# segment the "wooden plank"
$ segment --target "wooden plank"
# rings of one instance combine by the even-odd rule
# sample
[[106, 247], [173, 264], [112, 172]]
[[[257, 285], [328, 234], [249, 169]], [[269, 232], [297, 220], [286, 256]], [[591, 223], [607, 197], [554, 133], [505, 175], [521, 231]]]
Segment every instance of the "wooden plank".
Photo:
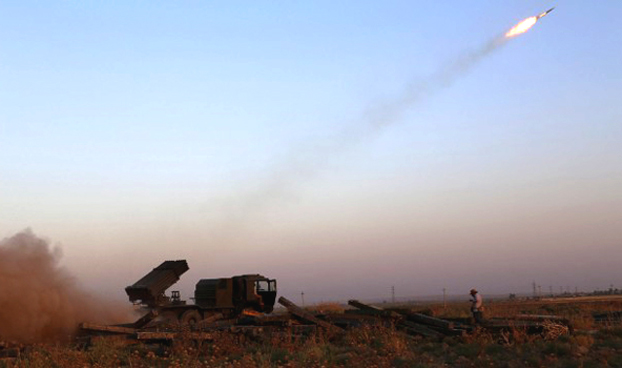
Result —
[[391, 320], [401, 320], [405, 318], [401, 315], [392, 311], [380, 310], [345, 310], [343, 315], [347, 315], [359, 317], [372, 317]]
[[203, 319], [194, 326], [197, 329], [202, 329], [206, 328], [213, 327], [214, 323], [224, 318], [224, 315], [221, 313], [217, 313]]
[[410, 321], [430, 326], [433, 326], [450, 330], [456, 328], [455, 323], [451, 321], [430, 316], [420, 313], [413, 312], [410, 310], [401, 308], [403, 309], [389, 309], [405, 317]]
[[354, 309], [350, 309], [348, 310], [344, 310], [344, 313], [339, 315], [350, 316], [353, 318], [365, 318], [365, 317], [378, 319], [378, 317], [383, 317], [384, 315], [385, 314], [381, 313], [385, 311], [365, 310]]
[[413, 334], [421, 335], [425, 337], [429, 337], [440, 338], [444, 337], [445, 335], [437, 331], [431, 329], [425, 326], [415, 323], [407, 321], [403, 321], [397, 326], [403, 328], [407, 332]]
[[376, 315], [356, 314], [351, 313], [349, 314], [330, 314], [325, 316], [326, 320], [339, 327], [345, 328], [358, 327], [366, 325], [383, 325], [387, 326], [391, 325], [395, 321], [377, 317]]
[[415, 322], [420, 324], [433, 326], [449, 330], [456, 328], [453, 322], [433, 317], [418, 313], [407, 313], [405, 315], [408, 320], [412, 322]]
[[201, 327], [201, 330], [205, 331], [206, 330], [226, 330], [231, 328], [235, 326], [237, 322], [237, 319], [233, 319], [231, 320], [222, 320], [216, 321], [210, 324]]
[[522, 320], [531, 321], [551, 321], [565, 323], [569, 323], [568, 319], [564, 317], [556, 315], [542, 315], [524, 314], [520, 314], [515, 316], [507, 318], [508, 319]]
[[446, 336], [464, 336], [468, 333], [466, 329], [460, 329], [456, 328], [452, 329], [448, 329], [435, 326], [425, 326], [443, 334]]
[[363, 303], [357, 300], [352, 300], [347, 301], [349, 305], [362, 310], [382, 311], [383, 311], [383, 309], [375, 306]]
[[203, 332], [149, 332], [143, 331], [141, 332], [136, 332], [136, 340], [171, 340], [180, 339], [203, 340], [213, 340], [213, 335], [209, 333]]
[[[381, 308], [371, 305], [363, 303], [357, 300], [349, 300], [348, 303], [349, 305], [359, 309], [363, 313], [376, 315], [389, 318], [401, 318], [402, 316], [398, 313], [391, 311], [385, 310]], [[348, 312], [350, 311], [345, 311]]]
[[279, 326], [291, 324], [291, 313], [283, 313], [285, 314], [273, 315], [263, 315], [255, 317], [255, 322], [259, 325], [275, 325]]
[[119, 326], [109, 325], [102, 325], [84, 322], [79, 325], [80, 329], [88, 331], [108, 332], [112, 333], [127, 334], [131, 334], [137, 331], [133, 328]]
[[418, 313], [411, 312], [407, 310], [385, 310], [381, 308], [363, 303], [356, 300], [351, 300], [347, 303], [352, 306], [361, 309], [358, 311], [345, 311], [348, 313], [356, 313], [356, 312], [394, 318], [406, 318], [409, 322], [403, 325], [411, 324], [409, 328], [421, 331], [423, 336], [438, 336], [438, 333], [455, 336], [464, 334], [464, 330], [455, 329], [455, 326], [453, 322], [433, 317]]
[[159, 314], [157, 310], [151, 310], [141, 318], [134, 322], [132, 327], [138, 329], [143, 327], [156, 318]]
[[525, 328], [538, 327], [542, 327], [542, 321], [526, 321], [506, 319], [486, 319], [482, 324], [483, 327], [490, 328]]
[[343, 330], [339, 327], [325, 321], [321, 320], [317, 318], [312, 314], [304, 310], [293, 303], [284, 297], [280, 297], [278, 301], [279, 303], [287, 308], [289, 312], [306, 321], [317, 325], [326, 329], [327, 330], [337, 332], [342, 332]]
[[463, 335], [465, 331], [456, 329], [454, 323], [452, 322], [418, 313], [414, 313], [407, 310], [399, 310], [395, 311], [391, 310], [385, 310], [381, 308], [363, 303], [356, 300], [349, 300], [348, 304], [360, 309], [360, 311], [352, 311], [351, 313], [360, 312], [366, 314], [371, 314], [385, 317], [398, 318], [406, 318], [409, 322], [410, 326], [409, 328], [421, 331], [421, 334], [425, 336], [438, 336], [438, 333], [454, 336], [459, 335]]

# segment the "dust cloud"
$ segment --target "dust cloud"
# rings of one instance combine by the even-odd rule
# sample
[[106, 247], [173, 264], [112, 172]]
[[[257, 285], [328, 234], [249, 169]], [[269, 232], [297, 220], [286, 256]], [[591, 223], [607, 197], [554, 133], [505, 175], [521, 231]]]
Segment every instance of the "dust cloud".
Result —
[[37, 236], [28, 229], [0, 241], [0, 339], [23, 342], [40, 342], [65, 340], [75, 333], [80, 322], [112, 323], [127, 322], [131, 316], [131, 306], [113, 303], [94, 296], [79, 287], [76, 279], [65, 269], [59, 265], [61, 250], [57, 247], [51, 247], [48, 241]]

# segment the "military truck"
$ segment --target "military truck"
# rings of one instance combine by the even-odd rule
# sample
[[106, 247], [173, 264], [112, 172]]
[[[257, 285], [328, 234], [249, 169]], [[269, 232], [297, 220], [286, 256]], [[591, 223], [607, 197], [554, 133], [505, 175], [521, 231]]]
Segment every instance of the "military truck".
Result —
[[161, 264], [132, 285], [125, 288], [130, 301], [151, 311], [151, 315], [170, 322], [177, 322], [183, 324], [194, 324], [219, 313], [225, 318], [232, 318], [238, 316], [245, 310], [250, 310], [261, 313], [270, 313], [273, 309], [276, 297], [276, 280], [267, 278], [258, 274], [248, 274], [225, 278], [202, 279], [197, 282], [194, 293], [194, 304], [189, 304], [181, 299], [179, 291], [172, 291], [170, 297], [165, 295], [165, 291], [179, 280], [181, 275], [190, 269], [186, 260], [169, 260]]

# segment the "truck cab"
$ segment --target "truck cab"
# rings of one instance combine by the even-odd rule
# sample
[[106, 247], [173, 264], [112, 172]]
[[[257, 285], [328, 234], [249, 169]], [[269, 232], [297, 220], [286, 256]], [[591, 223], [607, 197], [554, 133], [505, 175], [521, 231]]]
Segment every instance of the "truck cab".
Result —
[[194, 298], [196, 305], [205, 308], [232, 308], [240, 312], [244, 309], [250, 308], [258, 312], [269, 313], [273, 310], [274, 303], [276, 298], [276, 280], [267, 278], [258, 274], [245, 275], [235, 276], [231, 278], [209, 279], [202, 279], [196, 285]]

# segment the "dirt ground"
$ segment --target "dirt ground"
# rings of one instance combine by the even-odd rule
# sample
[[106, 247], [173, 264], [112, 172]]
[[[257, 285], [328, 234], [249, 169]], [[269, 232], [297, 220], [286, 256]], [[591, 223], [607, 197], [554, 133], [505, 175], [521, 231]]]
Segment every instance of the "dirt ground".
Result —
[[[622, 297], [586, 297], [548, 300], [496, 301], [486, 303], [486, 318], [511, 316], [519, 313], [532, 314], [554, 314], [567, 318], [574, 327], [573, 333], [554, 336], [534, 335], [520, 329], [510, 329], [496, 334], [481, 328], [468, 336], [433, 339], [409, 336], [392, 326], [365, 326], [351, 329], [337, 336], [320, 331], [309, 335], [293, 334], [286, 331], [258, 334], [215, 332], [212, 339], [200, 342], [182, 338], [170, 343], [140, 343], [117, 337], [75, 339], [65, 342], [42, 343], [25, 346], [5, 341], [0, 344], [0, 367], [340, 367], [609, 367], [622, 367], [622, 325], [619, 320], [619, 313], [622, 309]], [[451, 303], [446, 306], [435, 304], [425, 305], [426, 313], [443, 318], [468, 318], [468, 303]], [[332, 303], [328, 305], [314, 307], [326, 313], [342, 313], [345, 307]]]

